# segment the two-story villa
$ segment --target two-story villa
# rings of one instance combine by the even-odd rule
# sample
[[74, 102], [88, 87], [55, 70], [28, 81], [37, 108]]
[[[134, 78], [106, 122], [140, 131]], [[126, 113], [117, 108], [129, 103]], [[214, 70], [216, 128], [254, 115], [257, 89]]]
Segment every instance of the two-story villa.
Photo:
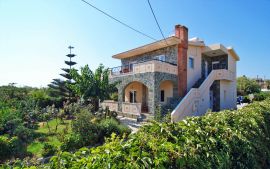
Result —
[[240, 59], [232, 47], [226, 47], [221, 44], [207, 45], [203, 41], [198, 38], [188, 39], [188, 28], [180, 25], [175, 25], [175, 35], [159, 41], [152, 43], [112, 56], [113, 58], [121, 60], [122, 65], [111, 69], [110, 76], [110, 81], [114, 82], [118, 81], [118, 102], [108, 101], [103, 102], [102, 106], [108, 106], [110, 110], [118, 111], [127, 114], [139, 115], [142, 113], [154, 114], [156, 106], [159, 105], [172, 108], [171, 116], [173, 121], [178, 121], [187, 116], [202, 115], [209, 109], [216, 111], [224, 109], [236, 109], [236, 63]]

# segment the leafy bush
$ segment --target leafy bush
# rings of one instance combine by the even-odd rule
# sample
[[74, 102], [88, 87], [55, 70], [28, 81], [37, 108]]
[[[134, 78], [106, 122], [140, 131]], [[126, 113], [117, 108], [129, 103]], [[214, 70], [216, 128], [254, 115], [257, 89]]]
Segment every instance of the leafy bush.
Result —
[[44, 145], [44, 146], [42, 154], [43, 157], [48, 157], [53, 155], [57, 152], [57, 148], [55, 147], [56, 146], [46, 142]]
[[21, 125], [20, 125], [15, 129], [14, 134], [15, 135], [22, 141], [26, 143], [28, 143], [32, 141], [34, 134], [32, 130], [25, 127]]
[[10, 108], [1, 108], [0, 106], [0, 134], [8, 134], [13, 135], [15, 130], [16, 129], [18, 125], [22, 124], [22, 118], [19, 113], [15, 110]]
[[95, 113], [95, 117], [98, 118], [95, 120], [100, 120], [108, 118], [112, 118], [117, 119], [118, 113], [115, 111], [111, 111], [110, 112], [109, 107], [104, 108], [106, 109], [101, 108]]
[[237, 94], [240, 95], [246, 95], [255, 93], [259, 93], [261, 90], [261, 89], [257, 82], [255, 82], [257, 81], [252, 79], [245, 77], [247, 76], [241, 76], [243, 77], [238, 77], [237, 80]]
[[112, 133], [114, 133], [118, 135], [123, 135], [124, 133], [129, 134], [131, 133], [131, 129], [124, 125], [119, 123], [116, 119], [112, 118], [106, 118], [108, 119], [104, 119], [99, 123], [98, 127], [99, 127], [101, 132], [100, 139], [102, 139], [101, 141], [105, 140], [104, 139], [104, 137], [110, 137]]
[[5, 136], [0, 136], [0, 162], [2, 162], [7, 159], [11, 157], [20, 157], [26, 154], [26, 148], [22, 142], [16, 137], [13, 137], [9, 138]]
[[113, 92], [110, 96], [110, 99], [114, 101], [118, 101], [118, 93], [117, 92]]
[[82, 112], [76, 115], [76, 119], [72, 121], [72, 133], [65, 138], [62, 146], [62, 150], [67, 150], [69, 151], [74, 150], [80, 148], [84, 146], [94, 145], [94, 144], [98, 143], [99, 139], [100, 131], [98, 127], [99, 126], [92, 122], [93, 118], [93, 115], [90, 113], [86, 111], [82, 111]]
[[255, 93], [254, 96], [254, 101], [262, 101], [268, 98], [270, 98], [270, 92], [261, 92], [259, 93]]
[[79, 134], [82, 139], [82, 141], [84, 144], [85, 145], [89, 145], [97, 143], [98, 141], [99, 134], [100, 130], [99, 130], [97, 125], [92, 122], [93, 116], [92, 114], [86, 112], [82, 112], [76, 116], [76, 119], [72, 121], [72, 131], [77, 134]]
[[65, 152], [53, 157], [49, 165], [50, 168], [270, 168], [270, 99], [262, 102], [256, 102], [236, 111], [225, 111], [218, 113], [209, 113], [201, 117], [191, 117], [177, 123], [165, 123], [151, 122], [153, 124], [145, 125], [135, 134], [129, 136], [129, 139], [117, 137], [113, 134], [111, 139], [107, 140], [106, 144], [95, 148], [92, 148], [88, 151], [82, 150], [73, 154]]
[[85, 146], [82, 140], [83, 140], [81, 136], [78, 134], [72, 133], [68, 135], [64, 138], [63, 144], [61, 146], [61, 150], [66, 151], [73, 151], [82, 147]]
[[2, 159], [3, 160], [9, 157], [11, 153], [10, 150], [10, 145], [9, 140], [8, 138], [4, 136], [0, 136], [0, 160], [1, 158], [0, 163]]
[[169, 106], [166, 105], [166, 106], [165, 106], [160, 105], [156, 106], [154, 117], [154, 120], [158, 122], [170, 122], [171, 120], [171, 108], [170, 110]]
[[42, 108], [52, 104], [51, 97], [48, 96], [48, 92], [46, 88], [42, 89], [33, 88], [25, 87], [17, 87], [12, 84], [8, 86], [0, 86], [0, 135], [1, 139], [0, 152], [0, 161], [9, 160], [7, 159], [14, 161], [13, 158], [23, 158], [29, 155], [27, 152], [27, 146], [33, 139], [39, 135], [33, 131], [39, 127], [37, 122], [43, 120], [43, 114], [44, 112]]
[[112, 133], [116, 133], [117, 135], [130, 134], [131, 130], [126, 126], [122, 124], [121, 124], [114, 118], [110, 118], [98, 119], [93, 115], [88, 112], [84, 111], [78, 114], [77, 113], [76, 119], [72, 121], [72, 133], [68, 135], [64, 138], [64, 141], [61, 147], [62, 150], [67, 151], [73, 151], [82, 147], [87, 146], [93, 146], [97, 144], [100, 144], [104, 142], [105, 137], [109, 137]]
[[33, 99], [38, 107], [44, 108], [49, 105], [53, 104], [49, 96], [47, 91], [45, 90], [47, 89], [36, 89], [34, 90], [29, 93], [30, 97], [30, 99]]
[[244, 96], [243, 99], [243, 103], [250, 103], [251, 102], [249, 98], [249, 96]]
[[155, 110], [154, 119], [154, 120], [158, 122], [162, 122], [163, 117], [162, 114], [162, 109], [161, 105], [158, 105]]

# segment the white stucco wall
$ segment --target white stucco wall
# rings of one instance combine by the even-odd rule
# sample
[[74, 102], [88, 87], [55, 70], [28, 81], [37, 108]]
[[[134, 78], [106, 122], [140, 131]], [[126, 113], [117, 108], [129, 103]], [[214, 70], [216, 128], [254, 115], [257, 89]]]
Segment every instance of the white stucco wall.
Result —
[[235, 73], [236, 76], [236, 60], [230, 55], [228, 55], [228, 70], [229, 70]]
[[[237, 107], [237, 102], [236, 104], [237, 98], [237, 62], [234, 57], [233, 57], [230, 55], [228, 55], [228, 70], [232, 72], [233, 72], [234, 80], [228, 84], [222, 82], [221, 85], [221, 94], [225, 94], [224, 93], [224, 91], [222, 92], [222, 87], [223, 85], [224, 89], [228, 88], [229, 90], [229, 92], [227, 92], [230, 100], [228, 101], [223, 101], [223, 104], [221, 98], [221, 108], [224, 109], [228, 108], [233, 109]], [[221, 97], [222, 99], [222, 96]]]
[[236, 107], [236, 81], [231, 81], [221, 80], [220, 83], [220, 109], [235, 109]]
[[210, 91], [210, 85], [207, 91], [206, 89], [204, 92], [205, 93], [201, 93], [201, 97], [199, 102], [198, 113], [197, 115], [201, 115], [205, 114], [208, 109], [210, 109], [210, 95], [209, 91]]
[[[192, 87], [201, 77], [201, 66], [202, 54], [202, 49], [200, 47], [190, 46], [189, 46], [188, 50], [187, 67], [187, 90], [189, 91]], [[194, 67], [193, 69], [189, 67], [189, 57], [193, 58], [194, 60]]]

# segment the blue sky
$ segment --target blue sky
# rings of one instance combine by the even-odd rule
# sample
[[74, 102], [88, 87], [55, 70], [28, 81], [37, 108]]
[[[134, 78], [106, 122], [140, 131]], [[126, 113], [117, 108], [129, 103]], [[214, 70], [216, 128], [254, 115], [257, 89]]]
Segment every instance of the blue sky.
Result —
[[[59, 78], [60, 68], [65, 67], [64, 61], [68, 52], [67, 46], [71, 45], [75, 46], [74, 53], [78, 55], [75, 59], [78, 67], [89, 64], [90, 68], [94, 69], [101, 63], [108, 67], [112, 67], [120, 65], [119, 61], [111, 58], [112, 55], [152, 42], [152, 40], [146, 38], [108, 18], [102, 14], [86, 5], [79, 0], [0, 0], [0, 86], [13, 82], [23, 85], [36, 86], [36, 87], [45, 86], [54, 78]], [[189, 37], [199, 37], [205, 40], [206, 44], [217, 43], [221, 43], [227, 46], [233, 46], [242, 60], [238, 63], [238, 76], [243, 75], [254, 77], [258, 75], [262, 77], [270, 78], [270, 61], [269, 56], [270, 42], [270, 0], [264, 0], [253, 1], [249, 0], [201, 0], [152, 0], [151, 2], [157, 17], [165, 35], [168, 36], [173, 33], [174, 25], [179, 24], [186, 25], [189, 29]], [[162, 39], [149, 8], [146, 0], [126, 1], [128, 0], [87, 0], [91, 3], [126, 23], [157, 39]]]

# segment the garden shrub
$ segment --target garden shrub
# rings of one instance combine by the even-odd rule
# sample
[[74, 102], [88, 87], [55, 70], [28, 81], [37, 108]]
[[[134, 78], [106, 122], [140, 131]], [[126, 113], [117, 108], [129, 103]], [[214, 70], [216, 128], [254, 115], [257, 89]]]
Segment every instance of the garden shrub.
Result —
[[118, 92], [115, 92], [110, 95], [110, 99], [114, 101], [118, 101]]
[[106, 119], [101, 120], [99, 124], [98, 123], [98, 128], [99, 126], [101, 132], [100, 134], [100, 138], [102, 142], [104, 141], [104, 137], [110, 137], [112, 133], [116, 133], [118, 135], [123, 135], [124, 133], [129, 134], [131, 133], [130, 127], [129, 129], [128, 127], [124, 125], [119, 123], [116, 119], [112, 118], [108, 118]]
[[162, 107], [163, 106], [160, 105], [156, 106], [154, 117], [154, 120], [158, 122], [162, 122], [163, 117], [162, 112]]
[[9, 140], [8, 138], [4, 136], [0, 136], [0, 162], [5, 159], [9, 157], [10, 157], [11, 152], [10, 149], [10, 145]]
[[105, 139], [105, 137], [110, 137], [111, 133], [115, 133], [118, 135], [123, 135], [124, 133], [129, 134], [131, 133], [131, 130], [126, 126], [122, 124], [114, 118], [106, 118], [97, 120], [92, 114], [85, 112], [80, 112], [76, 117], [76, 121], [75, 119], [72, 123], [72, 133], [68, 135], [64, 138], [63, 144], [61, 146], [61, 150], [66, 151], [73, 151], [82, 147], [87, 146], [95, 146], [95, 145], [103, 143]]
[[76, 134], [80, 135], [81, 140], [82, 138], [83, 145], [91, 145], [97, 143], [99, 139], [99, 135], [100, 131], [98, 128], [98, 127], [99, 126], [92, 122], [93, 116], [93, 115], [87, 112], [82, 112], [77, 115], [75, 120], [72, 121], [72, 131]]
[[249, 96], [244, 96], [243, 99], [243, 103], [250, 103], [251, 102], [249, 98]]
[[10, 148], [11, 154], [12, 156], [21, 158], [27, 155], [28, 155], [27, 149], [27, 145], [20, 139], [17, 137], [14, 137], [10, 138]]
[[73, 151], [82, 147], [85, 146], [85, 145], [82, 140], [83, 140], [81, 136], [78, 134], [72, 133], [70, 134], [69, 134], [65, 137], [62, 145], [61, 146], [61, 150], [66, 151]]
[[127, 138], [118, 137], [114, 134], [108, 139], [104, 145], [92, 148], [88, 151], [82, 150], [73, 154], [65, 152], [53, 157], [51, 162], [46, 166], [52, 168], [270, 168], [270, 100], [268, 99], [262, 102], [256, 102], [249, 105], [240, 110], [230, 111], [224, 111], [217, 113], [208, 113], [204, 116], [200, 117], [191, 117], [176, 123], [163, 123], [153, 122], [149, 125], [145, 125], [135, 134], [131, 135]]
[[14, 134], [15, 135], [22, 141], [26, 143], [28, 143], [32, 141], [34, 136], [33, 130], [27, 128], [21, 125], [20, 125], [15, 129]]
[[158, 105], [155, 109], [154, 120], [158, 122], [170, 122], [171, 120], [171, 106]]
[[270, 92], [261, 92], [259, 93], [255, 93], [254, 96], [254, 101], [262, 101], [268, 98], [270, 98]]
[[12, 137], [10, 138], [6, 136], [0, 136], [0, 162], [4, 162], [3, 161], [10, 158], [11, 157], [21, 157], [25, 155], [26, 153], [26, 148], [22, 142], [17, 138], [19, 137]]
[[57, 151], [57, 150], [56, 146], [51, 144], [47, 142], [44, 144], [44, 146], [42, 154], [43, 157], [48, 157], [54, 155]]

